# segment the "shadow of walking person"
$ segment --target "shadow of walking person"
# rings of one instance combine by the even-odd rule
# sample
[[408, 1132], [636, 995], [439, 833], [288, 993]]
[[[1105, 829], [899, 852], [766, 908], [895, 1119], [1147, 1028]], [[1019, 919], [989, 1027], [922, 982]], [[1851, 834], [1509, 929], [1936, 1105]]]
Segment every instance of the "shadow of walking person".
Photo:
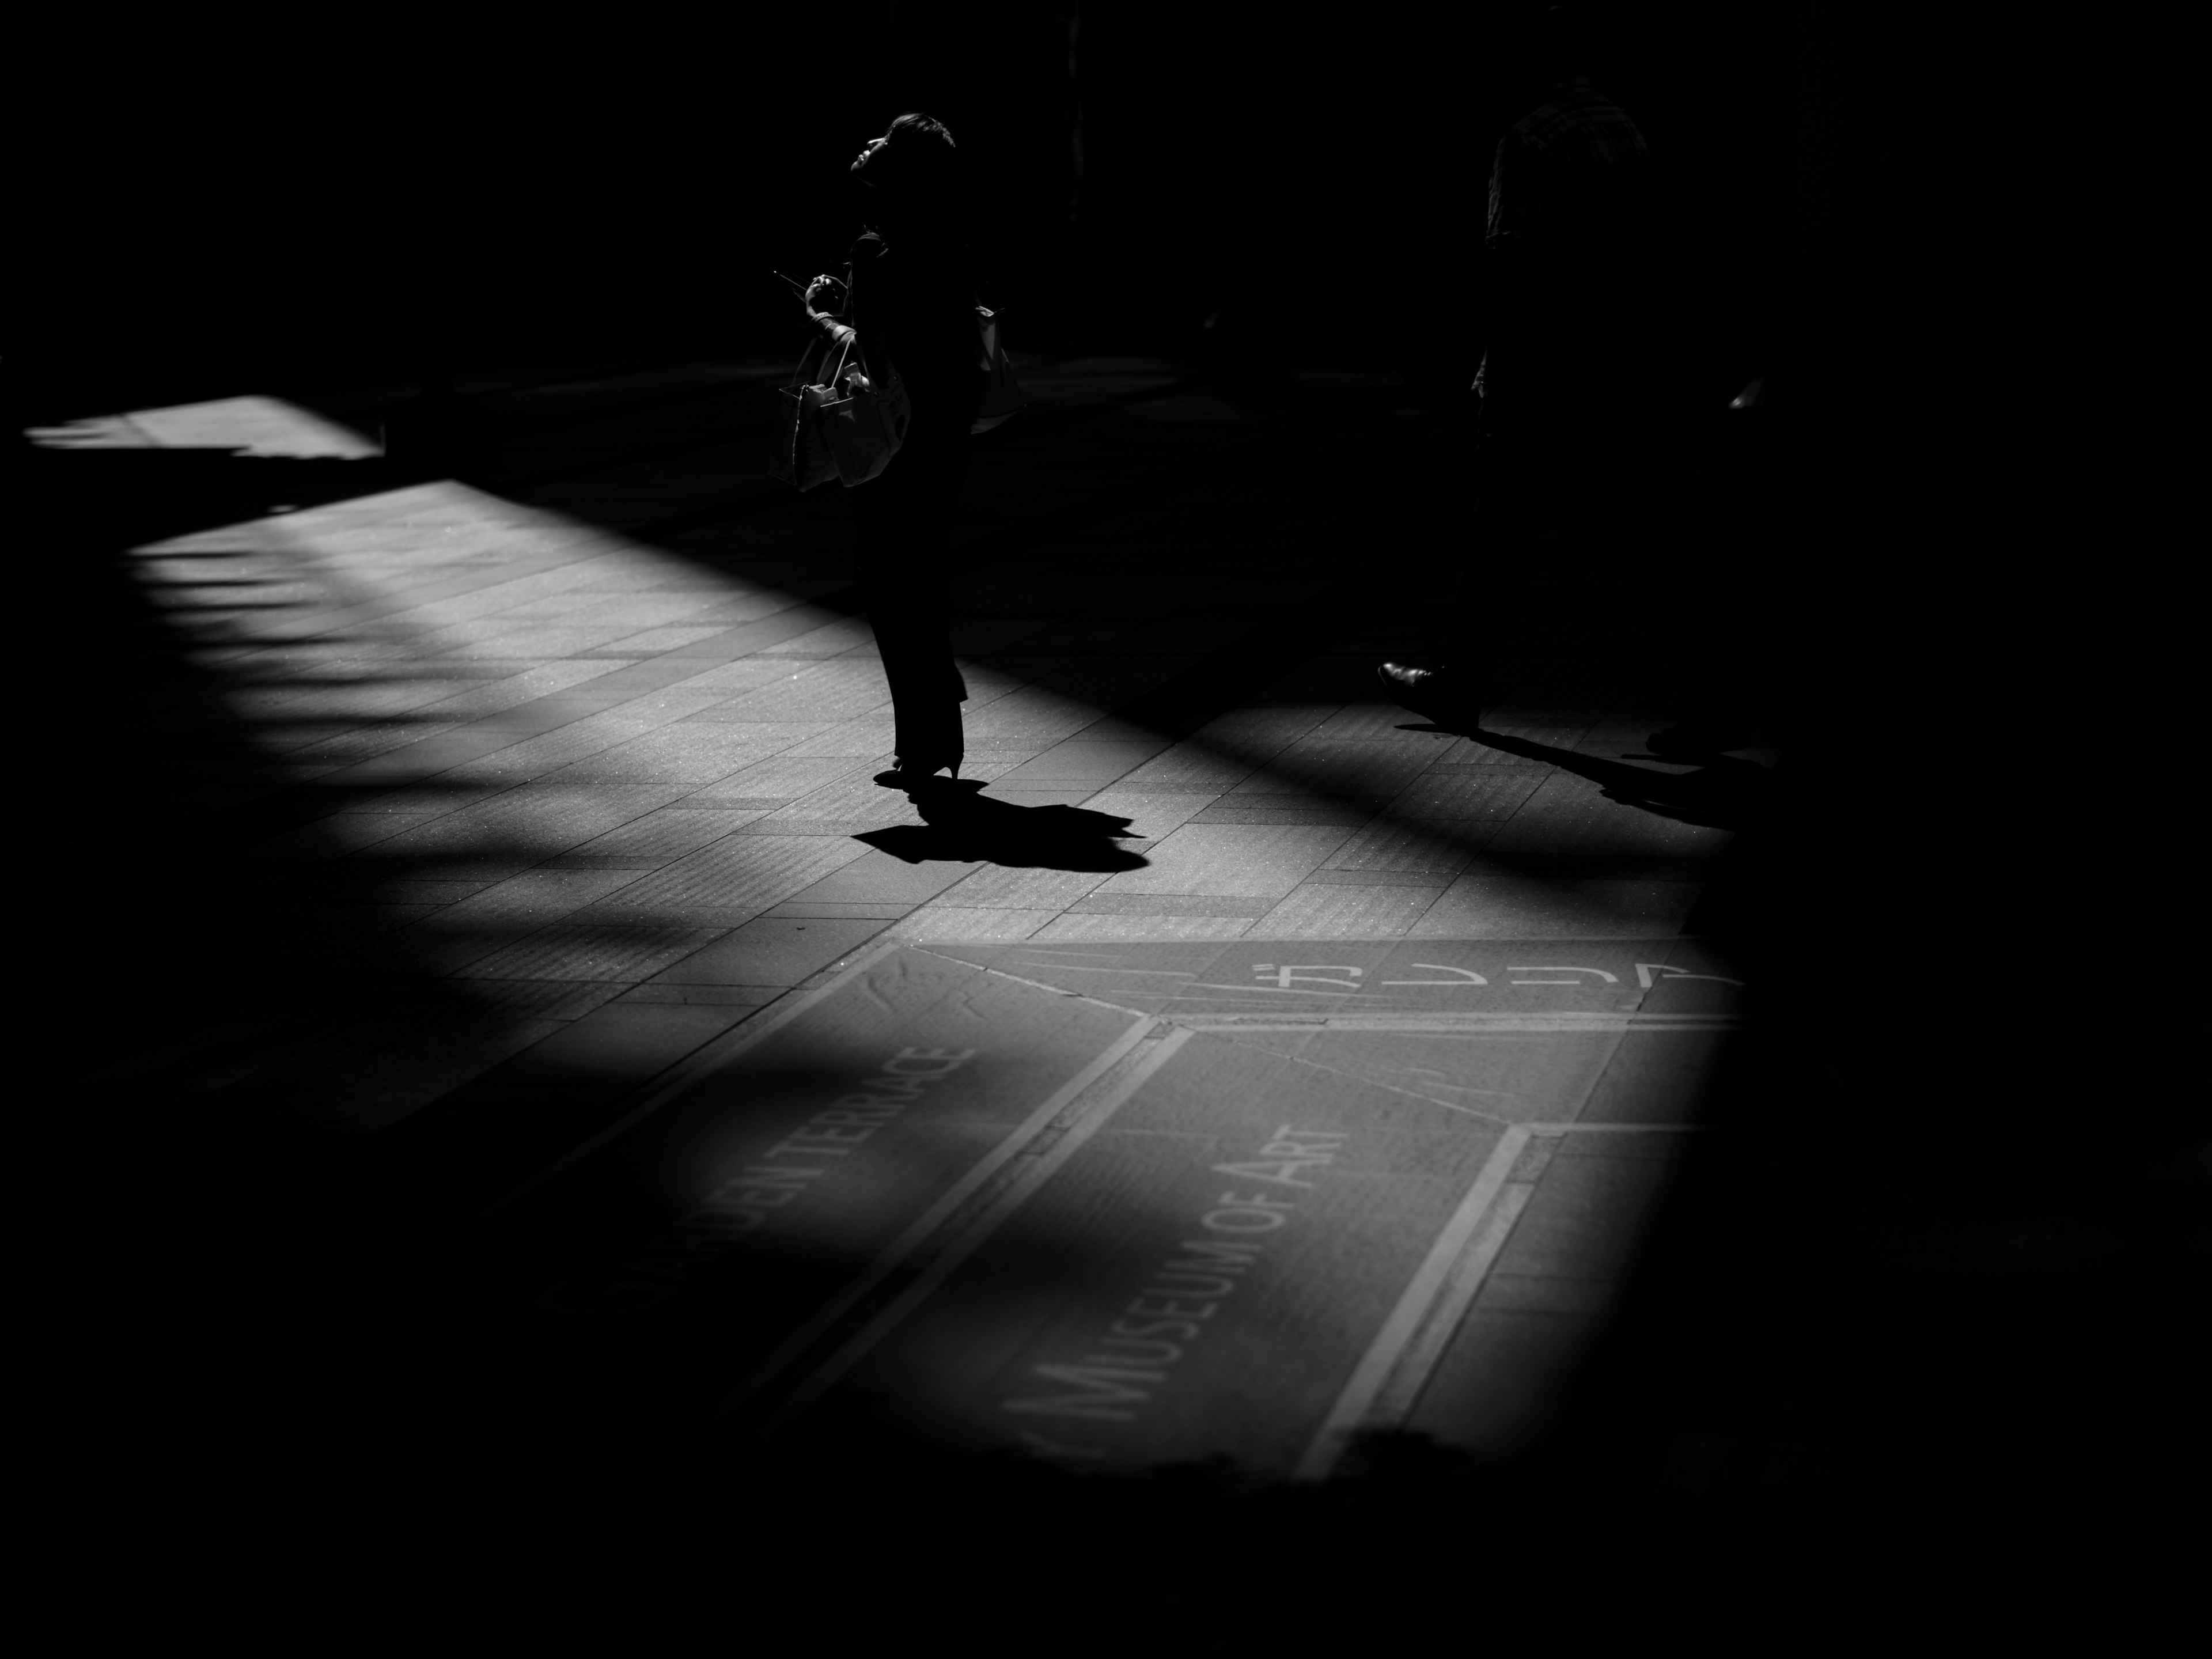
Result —
[[1589, 756], [1510, 735], [1482, 731], [1470, 722], [1461, 726], [1407, 726], [1401, 730], [1455, 732], [1491, 748], [1546, 763], [1599, 783], [1605, 798], [1687, 824], [1730, 830], [1742, 830], [1765, 817], [1774, 806], [1780, 786], [1774, 770], [1753, 762], [1724, 755], [1712, 756], [1694, 772], [1666, 773]]
[[1062, 805], [1029, 808], [983, 797], [981, 781], [930, 777], [919, 780], [907, 790], [925, 824], [897, 826], [862, 834], [857, 839], [909, 863], [929, 861], [987, 862], [1007, 867], [1035, 867], [1090, 872], [1113, 872], [1146, 867], [1148, 860], [1120, 842], [1133, 838], [1128, 818]]

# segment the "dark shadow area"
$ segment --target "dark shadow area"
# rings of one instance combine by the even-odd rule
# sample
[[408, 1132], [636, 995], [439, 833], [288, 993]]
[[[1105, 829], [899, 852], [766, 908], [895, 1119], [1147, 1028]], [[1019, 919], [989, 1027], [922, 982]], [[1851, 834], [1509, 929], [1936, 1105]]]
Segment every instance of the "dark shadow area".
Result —
[[926, 826], [897, 826], [855, 837], [910, 864], [932, 860], [982, 861], [1010, 868], [1048, 868], [1079, 872], [1115, 872], [1146, 867], [1149, 860], [1121, 842], [1131, 838], [1131, 819], [1064, 805], [1029, 807], [988, 798], [980, 781], [932, 778], [921, 781], [907, 792]]

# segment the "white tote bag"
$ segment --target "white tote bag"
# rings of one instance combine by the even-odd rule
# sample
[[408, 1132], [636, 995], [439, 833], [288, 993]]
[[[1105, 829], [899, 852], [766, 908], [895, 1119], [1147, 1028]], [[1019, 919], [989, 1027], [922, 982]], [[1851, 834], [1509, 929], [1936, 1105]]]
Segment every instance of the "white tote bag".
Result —
[[872, 369], [856, 331], [848, 331], [839, 362], [828, 379], [826, 392], [818, 410], [821, 429], [841, 482], [848, 488], [879, 477], [904, 441], [911, 414], [910, 400], [895, 366], [884, 362], [880, 377]]

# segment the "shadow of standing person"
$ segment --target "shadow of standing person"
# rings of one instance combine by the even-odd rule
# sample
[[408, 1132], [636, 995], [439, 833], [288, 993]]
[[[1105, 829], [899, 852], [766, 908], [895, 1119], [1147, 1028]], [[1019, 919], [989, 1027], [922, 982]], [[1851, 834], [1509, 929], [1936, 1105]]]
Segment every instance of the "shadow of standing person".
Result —
[[1668, 474], [1669, 438], [1693, 403], [1698, 381], [1680, 356], [1680, 204], [1638, 129], [1582, 71], [1583, 46], [1565, 8], [1526, 1], [1496, 17], [1477, 103], [1510, 112], [1490, 168], [1484, 239], [1492, 313], [1477, 392], [1476, 488], [1469, 547], [1455, 603], [1441, 611], [1432, 667], [1386, 661], [1376, 671], [1384, 690], [1403, 706], [1458, 730], [1478, 723], [1546, 515], [1563, 494], [1585, 492], [1648, 579], [1650, 599], [1666, 624], [1685, 702], [1680, 723], [1650, 738], [1652, 752], [1674, 758], [1717, 755], [1751, 741], [1726, 679], [1716, 603], [1694, 553], [1694, 532]]
[[926, 114], [908, 112], [863, 148], [849, 172], [860, 197], [865, 232], [852, 246], [846, 281], [817, 276], [805, 292], [809, 324], [842, 338], [849, 327], [876, 363], [902, 379], [912, 409], [903, 441], [880, 476], [855, 489], [856, 572], [894, 705], [896, 763], [877, 781], [902, 788], [945, 769], [956, 775], [963, 753], [959, 706], [968, 695], [950, 644], [950, 518], [969, 465], [969, 438], [982, 391], [977, 374], [974, 284], [967, 233], [967, 192], [961, 160], [947, 128]]

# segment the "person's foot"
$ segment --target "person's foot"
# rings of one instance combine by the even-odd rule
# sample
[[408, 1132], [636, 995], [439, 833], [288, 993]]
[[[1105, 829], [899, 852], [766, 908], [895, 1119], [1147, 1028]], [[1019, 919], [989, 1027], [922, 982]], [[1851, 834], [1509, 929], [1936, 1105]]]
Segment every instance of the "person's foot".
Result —
[[1480, 703], [1443, 670], [1431, 670], [1386, 661], [1376, 667], [1377, 678], [1386, 693], [1401, 706], [1440, 725], [1474, 726], [1480, 717]]
[[910, 790], [930, 781], [939, 770], [946, 770], [951, 781], [957, 781], [960, 757], [946, 758], [895, 757], [892, 769], [874, 775], [873, 781], [882, 787]]

